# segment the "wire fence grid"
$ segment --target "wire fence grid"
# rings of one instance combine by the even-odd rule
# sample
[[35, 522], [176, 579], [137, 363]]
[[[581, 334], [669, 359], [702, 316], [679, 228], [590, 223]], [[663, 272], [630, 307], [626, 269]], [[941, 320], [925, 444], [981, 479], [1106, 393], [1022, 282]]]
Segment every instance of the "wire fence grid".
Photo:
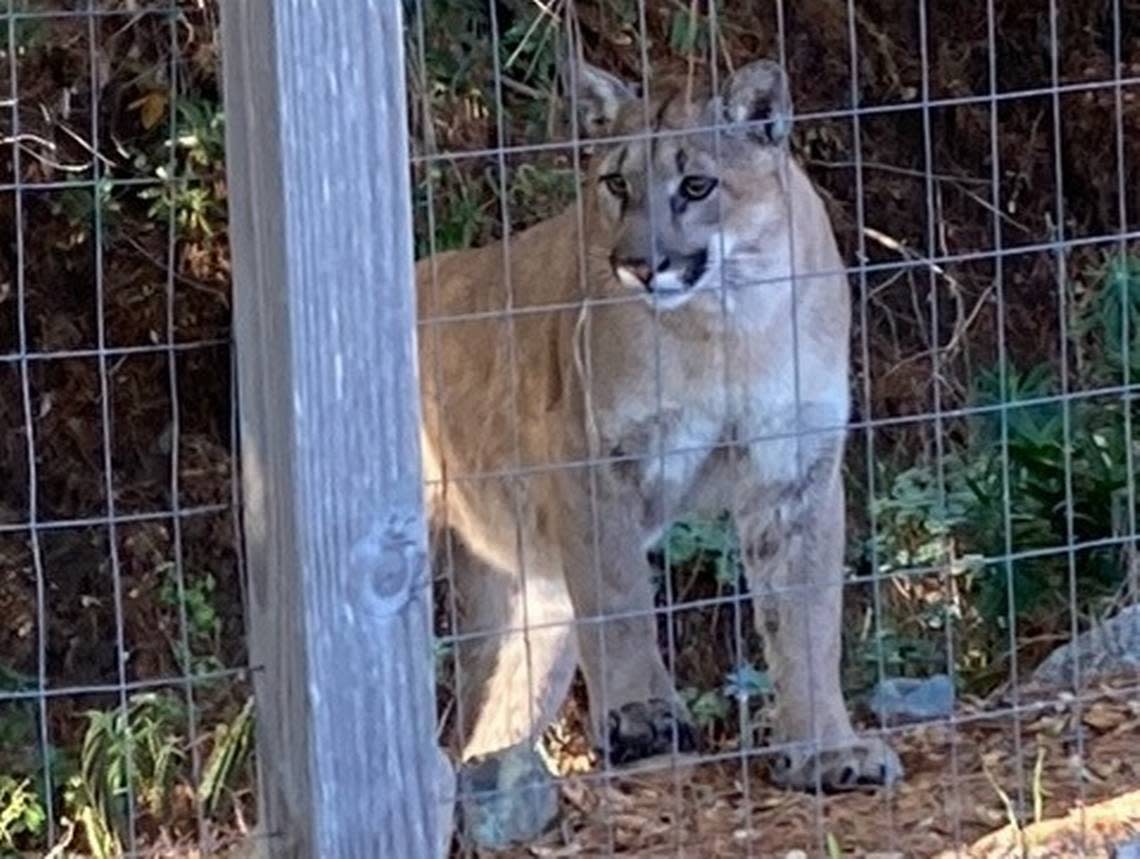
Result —
[[[534, 831], [517, 777], [471, 766], [463, 856], [518, 826], [533, 843], [508, 854], [673, 855], [971, 855], [968, 845], [1012, 819], [1020, 827], [1134, 788], [1135, 772], [1106, 775], [1103, 713], [1135, 699], [1135, 673], [1127, 639], [1135, 590], [1134, 347], [1136, 11], [1125, 4], [1101, 4], [1084, 15], [1050, 2], [1020, 9], [991, 1], [952, 11], [927, 4], [621, 3], [416, 3], [410, 49], [417, 247], [419, 267], [421, 371], [435, 397], [440, 447], [457, 444], [461, 426], [482, 426], [433, 484], [459, 523], [438, 522], [437, 612], [445, 622], [438, 692], [443, 729], [455, 757], [489, 751], [480, 730], [503, 713], [501, 676], [465, 678], [463, 647], [497, 646], [533, 711], [497, 734], [527, 745], [536, 729], [547, 764], [563, 777], [561, 829]], [[586, 225], [606, 203], [593, 162], [652, 185], [660, 160], [631, 166], [639, 143], [692, 145], [733, 132], [707, 115], [677, 127], [653, 117], [668, 74], [723, 87], [734, 70], [764, 56], [779, 61], [790, 77], [796, 122], [791, 151], [824, 196], [852, 289], [851, 419], [636, 451], [524, 449], [539, 383], [528, 384], [533, 338], [557, 336], [559, 318], [623, 319], [616, 310], [645, 304], [641, 291], [606, 287], [616, 276], [589, 241], [621, 243], [622, 221], [601, 239]], [[773, 690], [742, 572], [742, 543], [724, 521], [691, 521], [659, 487], [662, 519], [682, 518], [653, 550], [654, 604], [618, 607], [556, 620], [524, 607], [498, 624], [463, 585], [485, 565], [454, 531], [480, 538], [465, 492], [496, 483], [512, 487], [516, 558], [493, 560], [520, 593], [551, 572], [525, 549], [545, 477], [588, 473], [596, 532], [598, 481], [657, 458], [662, 473], [691, 459], [792, 439], [798, 445], [846, 430], [847, 532], [843, 682], [861, 736], [882, 736], [901, 753], [908, 774], [899, 785], [841, 797], [796, 795], [773, 788], [762, 767], [798, 745], [771, 736]], [[552, 729], [543, 724], [542, 690], [558, 683], [543, 651], [561, 631], [587, 637], [608, 622], [651, 616], [682, 709], [704, 741], [699, 754], [683, 755], [679, 732], [635, 776], [608, 761], [613, 734], [589, 732], [590, 711], [610, 712], [607, 694], [627, 701], [627, 690], [575, 684]], [[643, 102], [645, 122], [591, 136], [578, 118], [571, 57], [623, 78]], [[447, 388], [464, 377], [439, 344], [447, 336], [456, 350], [499, 341], [503, 357], [481, 398], [508, 397], [515, 426], [497, 424], [495, 410]], [[874, 704], [887, 691], [947, 675], [954, 698], [913, 723]], [[659, 371], [635, 378], [655, 391], [657, 414], [702, 407], [694, 376], [670, 387]], [[581, 291], [559, 295], [535, 280], [560, 277], [561, 243], [576, 243]], [[1109, 855], [1079, 818], [1057, 855]], [[1111, 640], [1069, 659], [1046, 654], [1091, 629]], [[578, 212], [541, 248], [525, 235], [568, 207]], [[499, 242], [502, 261], [472, 255], [450, 265], [439, 254]], [[723, 286], [725, 294], [775, 288], [788, 274]], [[835, 274], [825, 266], [792, 274], [801, 289]], [[548, 256], [544, 268], [510, 258], [519, 247]], [[674, 224], [650, 224], [653, 241], [667, 241]], [[595, 537], [591, 579], [604, 587]], [[813, 601], [814, 587], [792, 583], [788, 592]], [[501, 432], [515, 437], [505, 445], [485, 440]], [[613, 337], [636, 336], [613, 321]], [[511, 647], [527, 637], [525, 661]], [[1091, 136], [1101, 155], [1086, 157]]]
[[0, 574], [4, 620], [0, 690], [2, 745], [0, 851], [34, 855], [173, 855], [191, 844], [211, 853], [252, 820], [249, 698], [232, 459], [237, 413], [232, 396], [225, 227], [221, 110], [213, 81], [217, 45], [210, 44], [217, 9], [199, 2], [9, 2], [0, 17], [3, 64], [3, 295], [0, 301], [2, 369], [3, 493], [0, 499]]
[[[510, 830], [518, 836], [502, 855], [971, 856], [971, 844], [1010, 823], [1018, 850], [1037, 820], [1075, 813], [1058, 855], [1103, 855], [1133, 833], [1123, 814], [1093, 834], [1100, 804], [1140, 789], [1133, 751], [1138, 738], [1135, 381], [1140, 364], [1140, 7], [1128, 0], [1073, 6], [1058, 3], [746, 2], [627, 0], [420, 0], [404, 3], [407, 100], [426, 438], [448, 439], [426, 465], [425, 495], [438, 504], [432, 546], [437, 736], [461, 775], [452, 855], [477, 856]], [[255, 842], [258, 795], [241, 537], [236, 403], [217, 4], [200, 0], [8, 0], [4, 5], [0, 217], [0, 717], [0, 854], [228, 855]], [[806, 204], [725, 165], [742, 125], [701, 117], [681, 128], [660, 128], [653, 101], [668, 79], [727, 98], [735, 71], [766, 57], [786, 69], [795, 123], [773, 171], [785, 189], [799, 163], [822, 198], [843, 264], [711, 284], [710, 338], [722, 338], [740, 304], [796, 281], [786, 313], [795, 320], [802, 291], [841, 274], [850, 285], [849, 416], [801, 421], [799, 323], [783, 360], [798, 415], [790, 427], [743, 426], [734, 434], [648, 435], [642, 450], [550, 445], [539, 417], [573, 414], [561, 401], [605, 388], [575, 344], [547, 389], [535, 374], [562, 332], [605, 340], [605, 326], [647, 309], [639, 336], [648, 356], [635, 395], [684, 420], [709, 394], [674, 376], [669, 344], [693, 304], [671, 309], [621, 285], [593, 226], [606, 199], [594, 168], [603, 158], [644, 145], [694, 145], [713, 186], [709, 259], [723, 259], [731, 194], [774, 193], [792, 221]], [[664, 484], [643, 498], [667, 529], [645, 551], [643, 600], [604, 581], [617, 520], [599, 499], [612, 475], [779, 447], [803, 480], [805, 448], [844, 435], [842, 687], [860, 739], [881, 739], [899, 754], [906, 773], [898, 784], [827, 793], [822, 766], [803, 791], [777, 787], [769, 770], [820, 748], [819, 738], [778, 736], [783, 679], [767, 661], [745, 568], [758, 550], [726, 515], [699, 518]], [[645, 677], [624, 670], [608, 629], [647, 623], [670, 684], [650, 757], [633, 768], [611, 761], [627, 738], [609, 715]], [[591, 137], [572, 73], [586, 63], [624, 81], [640, 124]], [[587, 488], [573, 558], [536, 557], [533, 534], [559, 531], [537, 499], [575, 481]], [[954, 692], [919, 719], [881, 702], [909, 681], [925, 692], [944, 674]], [[727, 410], [745, 367], [722, 339], [717, 392]], [[566, 212], [540, 259], [516, 260], [528, 231]], [[681, 180], [652, 161], [615, 170], [628, 187]], [[678, 209], [648, 207], [651, 262]], [[821, 600], [823, 585], [768, 584], [768, 599]], [[448, 386], [472, 367], [490, 368], [477, 393]], [[453, 506], [490, 486], [501, 507]], [[469, 545], [475, 523], [500, 535], [495, 547]], [[451, 438], [462, 429], [470, 446], [452, 459]], [[803, 629], [805, 666], [817, 632]], [[805, 237], [788, 232], [787, 260]]]

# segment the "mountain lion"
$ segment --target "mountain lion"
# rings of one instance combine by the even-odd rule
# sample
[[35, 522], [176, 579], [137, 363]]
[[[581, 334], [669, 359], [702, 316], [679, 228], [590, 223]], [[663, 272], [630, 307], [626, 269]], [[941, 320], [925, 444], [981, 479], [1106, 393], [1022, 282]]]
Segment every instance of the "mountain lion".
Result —
[[434, 538], [454, 573], [460, 628], [457, 680], [465, 761], [535, 737], [555, 717], [579, 664], [585, 674], [595, 741], [614, 765], [696, 748], [696, 735], [659, 649], [648, 548], [679, 515], [732, 510], [776, 702], [772, 776], [779, 784], [809, 790], [892, 783], [903, 774], [897, 756], [881, 739], [854, 734], [839, 682], [845, 505], [840, 471], [848, 414], [849, 288], [825, 207], [802, 169], [788, 153], [791, 107], [785, 75], [777, 64], [761, 59], [734, 72], [713, 99], [689, 80], [654, 82], [647, 101], [635, 86], [581, 63], [575, 77], [578, 126], [599, 140], [577, 202], [562, 214], [481, 249], [439, 254], [417, 265], [423, 449]]

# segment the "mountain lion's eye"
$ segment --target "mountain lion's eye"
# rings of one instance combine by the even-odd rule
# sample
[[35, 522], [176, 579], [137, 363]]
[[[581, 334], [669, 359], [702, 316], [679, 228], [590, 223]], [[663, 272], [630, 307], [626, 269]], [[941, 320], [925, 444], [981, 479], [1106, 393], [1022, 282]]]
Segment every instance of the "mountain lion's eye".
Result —
[[610, 193], [619, 198], [624, 198], [628, 196], [629, 192], [628, 184], [620, 174], [614, 173], [606, 175], [600, 178]]
[[697, 201], [702, 200], [709, 196], [719, 183], [716, 178], [704, 176], [687, 176], [681, 181], [680, 190], [683, 197], [690, 201]]

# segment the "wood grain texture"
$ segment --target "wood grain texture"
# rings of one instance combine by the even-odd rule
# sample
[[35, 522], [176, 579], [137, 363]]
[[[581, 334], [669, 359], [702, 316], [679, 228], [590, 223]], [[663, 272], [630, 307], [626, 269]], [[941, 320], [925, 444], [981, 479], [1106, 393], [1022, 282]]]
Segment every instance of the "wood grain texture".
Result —
[[429, 577], [426, 572], [415, 367], [412, 240], [400, 3], [389, 0], [227, 0], [222, 5], [236, 333], [239, 369], [244, 522], [250, 581], [250, 644], [258, 711], [262, 825], [273, 857], [415, 857], [435, 855], [437, 751], [434, 740]]

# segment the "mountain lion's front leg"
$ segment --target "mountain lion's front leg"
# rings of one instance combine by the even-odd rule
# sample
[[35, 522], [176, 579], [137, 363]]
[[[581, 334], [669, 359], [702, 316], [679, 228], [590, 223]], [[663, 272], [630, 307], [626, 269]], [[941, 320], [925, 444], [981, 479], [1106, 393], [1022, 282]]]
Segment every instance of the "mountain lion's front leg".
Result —
[[781, 749], [773, 755], [772, 776], [783, 786], [804, 790], [839, 790], [863, 784], [891, 784], [903, 775], [897, 755], [880, 738], [856, 736], [850, 721], [840, 684], [844, 533], [843, 489], [837, 465], [842, 448], [824, 454], [805, 468], [802, 480], [780, 486], [743, 485], [737, 516], [747, 577], [753, 596], [756, 625], [765, 642], [765, 654], [776, 697], [775, 742]]
[[644, 546], [646, 531], [636, 512], [636, 499], [596, 490], [592, 501], [586, 488], [575, 494], [578, 502], [564, 519], [569, 537], [563, 549], [566, 566], [566, 581], [575, 609], [581, 665], [586, 679], [595, 746], [614, 766], [664, 754], [693, 751], [696, 747], [696, 734], [659, 650], [652, 578]]

